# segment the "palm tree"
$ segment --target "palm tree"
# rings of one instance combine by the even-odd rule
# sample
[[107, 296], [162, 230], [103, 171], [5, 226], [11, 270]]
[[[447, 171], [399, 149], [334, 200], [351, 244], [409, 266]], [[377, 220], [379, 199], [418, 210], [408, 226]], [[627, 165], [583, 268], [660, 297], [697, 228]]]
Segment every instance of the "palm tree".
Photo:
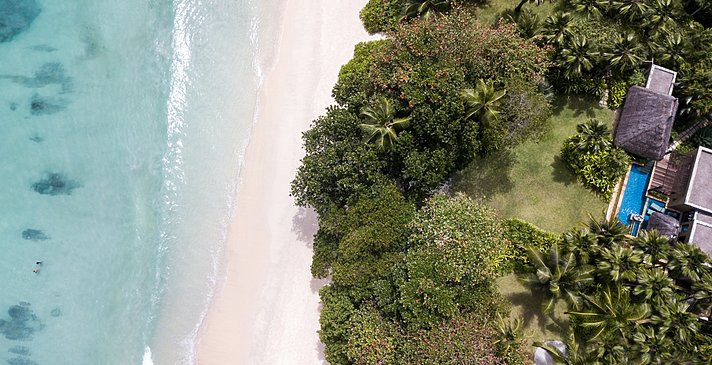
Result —
[[673, 249], [670, 256], [670, 261], [667, 266], [671, 277], [677, 280], [688, 281], [692, 283], [699, 282], [706, 273], [710, 273], [710, 259], [703, 251], [693, 244], [677, 243]]
[[585, 123], [577, 125], [577, 150], [596, 153], [605, 149], [611, 145], [610, 131], [608, 125], [597, 119], [591, 119]]
[[600, 0], [569, 0], [568, 4], [576, 13], [581, 14], [585, 14], [587, 18], [592, 18], [599, 19], [602, 15], [601, 10], [601, 6]]
[[632, 22], [645, 18], [650, 8], [648, 4], [645, 0], [620, 0], [613, 2], [613, 6], [621, 17], [625, 17]]
[[620, 243], [625, 242], [625, 236], [629, 229], [628, 227], [623, 224], [615, 217], [610, 220], [603, 220], [599, 221], [592, 218], [589, 221], [588, 227], [591, 233], [595, 235], [599, 245], [604, 246], [608, 246], [615, 242]]
[[468, 107], [467, 113], [464, 119], [468, 119], [476, 115], [478, 119], [487, 121], [496, 120], [500, 112], [497, 108], [500, 99], [506, 94], [506, 90], [495, 90], [492, 81], [486, 82], [479, 78], [476, 89], [465, 89], [460, 93]]
[[543, 34], [547, 42], [558, 46], [562, 44], [566, 38], [573, 36], [572, 25], [573, 18], [570, 13], [562, 13], [558, 12], [549, 16], [545, 21], [545, 25]]
[[638, 41], [633, 33], [629, 33], [625, 35], [618, 35], [609, 48], [607, 52], [604, 53], [604, 57], [610, 64], [610, 68], [616, 71], [620, 74], [624, 74], [627, 71], [637, 68], [641, 62], [645, 59], [645, 49]]
[[667, 304], [657, 308], [658, 314], [651, 316], [651, 321], [662, 331], [671, 333], [676, 342], [684, 344], [689, 343], [699, 331], [699, 324], [697, 316], [690, 311], [690, 303], [682, 300], [677, 300], [673, 297]]
[[408, 0], [404, 9], [402, 19], [408, 19], [420, 16], [421, 17], [427, 19], [435, 16], [440, 13], [444, 12], [449, 6], [449, 0]]
[[514, 13], [520, 13], [521, 10], [523, 6], [527, 3], [534, 3], [534, 2], [538, 5], [542, 4], [543, 2], [543, 0], [520, 0], [520, 1], [516, 7], [514, 9]]
[[541, 27], [541, 20], [537, 14], [530, 9], [525, 9], [525, 11], [514, 15], [509, 16], [510, 20], [516, 24], [519, 30], [520, 34], [523, 38], [530, 39], [534, 37], [540, 33]]
[[677, 24], [676, 19], [680, 18], [680, 10], [677, 3], [672, 0], [656, 0], [653, 1], [648, 14], [645, 18], [644, 28], [649, 29], [648, 34], [653, 34], [661, 30], [670, 29]]
[[549, 312], [554, 309], [556, 302], [562, 297], [575, 308], [578, 308], [580, 300], [579, 293], [582, 287], [589, 283], [593, 282], [592, 272], [593, 268], [589, 266], [577, 266], [575, 256], [573, 252], [562, 252], [558, 245], [554, 244], [550, 249], [546, 258], [538, 249], [531, 247], [527, 247], [527, 254], [529, 259], [536, 269], [535, 273], [520, 277], [522, 281], [543, 292], [548, 296], [548, 300], [544, 305], [544, 312]]
[[576, 253], [577, 261], [581, 264], [589, 264], [593, 262], [597, 262], [596, 260], [599, 255], [600, 249], [601, 248], [596, 237], [596, 235], [591, 233], [587, 227], [582, 229], [577, 229], [564, 233], [563, 238], [564, 244], [567, 251]]
[[614, 243], [609, 247], [601, 249], [601, 260], [597, 266], [600, 271], [614, 282], [618, 282], [625, 280], [632, 282], [638, 277], [638, 270], [642, 261], [643, 253], [640, 251]]
[[674, 282], [668, 275], [666, 271], [660, 268], [653, 268], [651, 269], [642, 269], [638, 271], [637, 282], [633, 289], [633, 294], [640, 297], [646, 301], [652, 302], [655, 307], [665, 306], [668, 301], [674, 297]]
[[646, 265], [653, 266], [662, 266], [664, 260], [666, 260], [672, 248], [669, 238], [661, 235], [657, 230], [649, 231], [645, 230], [636, 237], [632, 242], [633, 247], [643, 252], [643, 261]]
[[676, 346], [674, 342], [666, 335], [665, 331], [652, 327], [647, 327], [640, 330], [633, 335], [634, 344], [629, 349], [631, 353], [636, 355], [633, 362], [639, 364], [669, 364], [674, 363], [675, 358], [672, 354]]
[[671, 31], [665, 31], [658, 35], [658, 41], [654, 43], [654, 51], [653, 53], [661, 63], [673, 69], [678, 69], [680, 65], [684, 64], [686, 60], [688, 45], [687, 40], [683, 38], [679, 32]]
[[386, 150], [390, 148], [397, 139], [397, 134], [396, 129], [406, 127], [411, 117], [401, 118], [395, 118], [395, 109], [392, 103], [387, 98], [381, 98], [372, 106], [366, 106], [362, 108], [360, 115], [367, 122], [359, 125], [359, 126], [366, 135], [365, 138], [366, 143], [374, 143], [382, 150]]
[[584, 35], [574, 35], [564, 46], [560, 53], [562, 59], [561, 63], [564, 69], [564, 74], [566, 77], [579, 76], [585, 71], [590, 71], [593, 67], [593, 62], [597, 54], [592, 49], [591, 43], [589, 43]]
[[566, 312], [576, 317], [582, 327], [593, 329], [592, 341], [603, 335], [618, 336], [625, 343], [630, 335], [636, 327], [649, 321], [650, 306], [646, 303], [637, 303], [632, 300], [628, 289], [623, 286], [614, 284], [604, 286], [593, 295], [583, 295], [585, 302], [585, 310], [578, 312]]

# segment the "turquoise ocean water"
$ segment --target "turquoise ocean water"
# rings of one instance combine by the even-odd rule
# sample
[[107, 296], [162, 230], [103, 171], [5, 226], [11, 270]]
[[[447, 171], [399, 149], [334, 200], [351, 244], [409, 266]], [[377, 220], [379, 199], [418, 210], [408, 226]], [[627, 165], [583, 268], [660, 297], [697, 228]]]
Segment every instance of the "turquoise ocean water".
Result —
[[0, 364], [191, 364], [195, 337], [219, 272], [221, 248], [225, 237], [243, 154], [254, 119], [257, 90], [260, 82], [259, 47], [260, 10], [249, 0], [133, 0], [111, 1], [81, 0], [0, 0], [0, 261]]

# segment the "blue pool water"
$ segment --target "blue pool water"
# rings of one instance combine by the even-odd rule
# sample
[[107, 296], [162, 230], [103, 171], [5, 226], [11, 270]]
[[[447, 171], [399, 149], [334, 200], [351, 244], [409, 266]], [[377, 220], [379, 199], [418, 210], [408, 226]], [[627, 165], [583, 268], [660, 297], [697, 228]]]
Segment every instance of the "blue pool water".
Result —
[[619, 208], [618, 217], [621, 222], [626, 225], [634, 224], [633, 234], [637, 234], [638, 223], [630, 220], [630, 214], [642, 214], [646, 197], [646, 190], [651, 173], [649, 168], [637, 164], [633, 164], [630, 171], [627, 183], [621, 203]]

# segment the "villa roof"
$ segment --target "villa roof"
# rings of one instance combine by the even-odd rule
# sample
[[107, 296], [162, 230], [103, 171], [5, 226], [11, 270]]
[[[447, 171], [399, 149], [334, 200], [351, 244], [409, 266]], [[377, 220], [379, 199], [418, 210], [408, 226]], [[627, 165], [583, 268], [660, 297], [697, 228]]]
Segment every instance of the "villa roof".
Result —
[[661, 213], [657, 212], [653, 212], [650, 217], [646, 230], [650, 231], [653, 230], [657, 230], [660, 234], [669, 238], [672, 240], [675, 239], [679, 231], [680, 225], [677, 219], [671, 216]]
[[712, 256], [712, 214], [701, 211], [697, 211], [690, 235], [689, 242], [693, 243], [709, 255]]
[[658, 161], [662, 159], [666, 151], [671, 134], [672, 126], [678, 105], [677, 99], [669, 95], [656, 92], [652, 90], [633, 85], [629, 91], [619, 119], [614, 142], [618, 146], [633, 154]]
[[653, 64], [650, 71], [648, 79], [646, 84], [646, 88], [654, 91], [658, 93], [667, 95], [671, 95], [673, 90], [674, 84], [676, 78], [677, 72], [667, 69], [657, 65]]
[[685, 197], [685, 204], [698, 209], [712, 213], [712, 150], [704, 147], [699, 147], [690, 176]]

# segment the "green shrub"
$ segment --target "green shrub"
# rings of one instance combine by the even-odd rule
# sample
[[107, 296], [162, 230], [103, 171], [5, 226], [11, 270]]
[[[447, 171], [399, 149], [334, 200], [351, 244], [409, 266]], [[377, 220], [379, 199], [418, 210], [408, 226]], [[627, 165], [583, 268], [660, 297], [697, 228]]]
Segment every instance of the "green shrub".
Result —
[[402, 12], [405, 6], [405, 0], [370, 0], [360, 12], [360, 17], [367, 32], [370, 34], [380, 33], [393, 30], [397, 27]]
[[529, 246], [536, 248], [545, 253], [554, 243], [561, 243], [561, 237], [554, 233], [543, 230], [528, 222], [514, 218], [504, 220], [502, 224], [504, 228], [504, 236], [507, 241], [505, 248], [505, 253], [507, 260], [512, 266], [502, 268], [505, 273], [512, 271], [518, 272], [525, 271], [527, 267], [531, 266], [526, 251], [526, 247]]
[[622, 80], [615, 80], [610, 83], [609, 89], [608, 102], [608, 107], [611, 109], [618, 109], [623, 105], [629, 86], [627, 82]]
[[585, 187], [599, 195], [604, 199], [609, 199], [614, 187], [618, 181], [626, 172], [631, 160], [629, 156], [621, 149], [611, 145], [597, 152], [587, 151], [583, 151], [578, 148], [578, 143], [575, 136], [567, 139], [564, 143], [561, 153], [562, 159], [578, 179]]

